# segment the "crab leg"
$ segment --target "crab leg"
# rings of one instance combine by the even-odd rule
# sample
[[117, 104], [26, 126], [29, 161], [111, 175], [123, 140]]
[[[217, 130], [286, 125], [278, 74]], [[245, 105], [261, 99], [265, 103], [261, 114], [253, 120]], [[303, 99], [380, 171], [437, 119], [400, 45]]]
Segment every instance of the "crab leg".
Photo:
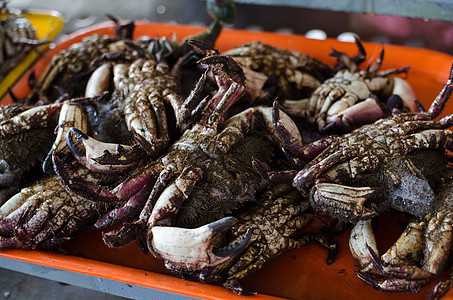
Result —
[[447, 149], [451, 149], [453, 140], [452, 133], [450, 130], [426, 130], [413, 135], [408, 136], [404, 141], [404, 148], [406, 153], [419, 149], [440, 149], [444, 148]]
[[[346, 165], [330, 170], [329, 169], [337, 164], [346, 160], [353, 155], [345, 151], [340, 150], [329, 156], [329, 155], [317, 163], [311, 165], [302, 170], [294, 177], [293, 186], [305, 195], [309, 193], [306, 189], [319, 175], [329, 170], [329, 172], [325, 175], [333, 179], [338, 177], [337, 175], [341, 172], [346, 172], [352, 178], [359, 177], [363, 172], [377, 168], [379, 165], [379, 161], [377, 157], [371, 154], [359, 156], [353, 159], [350, 159]], [[353, 152], [358, 149], [352, 149], [351, 151]]]
[[160, 163], [152, 164], [135, 175], [130, 177], [111, 190], [105, 187], [100, 187], [99, 185], [90, 183], [78, 177], [71, 176], [68, 167], [63, 160], [55, 153], [53, 157], [54, 170], [69, 190], [87, 199], [95, 199], [96, 201], [107, 202], [119, 202], [128, 198], [137, 193], [149, 182], [154, 182], [156, 175], [161, 167]]
[[310, 198], [312, 205], [318, 209], [326, 212], [335, 213], [340, 217], [347, 219], [351, 219], [351, 217], [358, 217], [362, 219], [378, 216], [376, 211], [369, 209], [364, 206], [365, 202], [374, 194], [377, 193], [375, 189], [367, 187], [351, 187], [343, 185], [328, 183], [317, 183], [312, 189]]
[[233, 104], [244, 94], [245, 90], [244, 84], [245, 80], [244, 74], [241, 67], [230, 57], [218, 55], [214, 55], [203, 58], [199, 62], [200, 64], [208, 66], [214, 75], [218, 87], [218, 91], [211, 99], [204, 108], [203, 119], [206, 123], [211, 125], [220, 123], [219, 121], [227, 110]]
[[206, 81], [207, 75], [207, 69], [200, 77], [195, 86], [191, 91], [189, 95], [182, 103], [179, 107], [176, 103], [172, 106], [176, 107], [177, 117], [177, 125], [180, 130], [183, 131], [193, 124], [193, 119], [198, 119], [197, 114], [201, 113], [197, 108], [201, 103], [205, 103], [201, 99], [201, 94]]
[[193, 229], [188, 229], [173, 227], [154, 226], [148, 234], [153, 238], [148, 238], [149, 248], [159, 256], [173, 264], [188, 270], [199, 270], [219, 265], [232, 259], [246, 249], [250, 241], [251, 234], [249, 230], [237, 243], [221, 248], [215, 248], [212, 244], [212, 239], [228, 229], [235, 220], [233, 217], [226, 217], [212, 223]]
[[111, 226], [118, 224], [125, 220], [129, 217], [138, 214], [145, 204], [143, 200], [147, 198], [147, 197], [151, 191], [152, 184], [147, 184], [128, 200], [122, 207], [114, 209], [107, 214], [100, 218], [95, 224], [95, 229], [104, 229]]
[[2, 138], [6, 138], [20, 132], [28, 130], [33, 128], [55, 126], [56, 124], [56, 116], [64, 104], [60, 103], [55, 103], [31, 108], [13, 117], [6, 121], [0, 122], [0, 135]]
[[164, 189], [154, 205], [153, 209], [148, 221], [148, 227], [150, 228], [159, 225], [172, 225], [180, 206], [190, 195], [194, 186], [202, 177], [202, 173], [201, 169], [194, 167], [188, 167], [176, 178], [174, 182]]
[[[145, 150], [153, 155], [159, 154], [169, 143], [169, 137], [166, 114], [162, 98], [171, 97], [173, 86], [168, 82], [170, 86], [166, 86], [163, 90], [148, 87], [157, 85], [165, 79], [159, 77], [170, 76], [163, 63], [159, 63], [156, 67], [154, 61], [150, 60], [138, 59], [129, 67], [123, 64], [114, 65], [114, 78], [115, 86], [124, 92], [126, 96], [124, 100], [124, 110], [126, 122], [129, 130], [133, 132], [136, 139]], [[141, 84], [128, 84], [130, 80], [139, 80], [134, 78], [136, 73], [141, 74], [145, 78]], [[154, 83], [153, 82], [153, 76], [158, 77]]]
[[449, 77], [447, 81], [442, 89], [431, 105], [427, 113], [425, 113], [432, 117], [430, 118], [433, 119], [438, 116], [442, 111], [446, 103], [450, 97], [453, 91], [453, 62], [452, 65]]
[[270, 136], [275, 142], [283, 147], [289, 155], [297, 155], [301, 150], [303, 142], [298, 129], [292, 120], [283, 112], [279, 110], [275, 104], [274, 108], [268, 107], [256, 107], [248, 109], [232, 117], [222, 125], [223, 130], [220, 132], [218, 140], [218, 146], [222, 151], [226, 152], [238, 141], [242, 139], [249, 133], [251, 129], [257, 127], [256, 123], [259, 121], [258, 116], [263, 120], [264, 127]]

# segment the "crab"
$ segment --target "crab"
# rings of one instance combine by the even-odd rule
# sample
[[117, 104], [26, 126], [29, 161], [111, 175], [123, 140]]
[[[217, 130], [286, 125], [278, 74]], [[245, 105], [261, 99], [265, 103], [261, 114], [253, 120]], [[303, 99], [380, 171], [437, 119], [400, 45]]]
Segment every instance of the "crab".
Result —
[[0, 108], [0, 196], [0, 204], [29, 183], [36, 181], [40, 176], [40, 164], [51, 146], [55, 138], [54, 129], [57, 123], [57, 117], [61, 104], [54, 104], [50, 105], [37, 107], [30, 107], [15, 105], [4, 106]]
[[[72, 194], [66, 190], [58, 176], [53, 175], [38, 181], [32, 185], [21, 190], [0, 207], [0, 249], [9, 249], [13, 248], [26, 249], [48, 249], [56, 247], [71, 238], [74, 233], [90, 229], [95, 221], [109, 208], [108, 204], [88, 200], [82, 197]], [[115, 178], [103, 179], [84, 168], [71, 169], [73, 176], [82, 177], [97, 184], [112, 183]]]
[[36, 29], [27, 18], [25, 18], [19, 9], [12, 9], [7, 7], [7, 1], [1, 1], [0, 13], [3, 17], [0, 21], [0, 82], [7, 75], [9, 71], [15, 67], [18, 63], [22, 61], [29, 51], [50, 42], [47, 40], [38, 40]]
[[105, 35], [91, 35], [86, 37], [81, 41], [72, 45], [68, 48], [61, 51], [52, 57], [49, 63], [43, 73], [34, 85], [31, 93], [24, 99], [20, 102], [29, 105], [37, 103], [46, 103], [58, 101], [62, 97], [66, 99], [82, 97], [88, 80], [93, 71], [96, 69], [97, 65], [92, 64], [93, 60], [107, 53], [122, 51], [128, 51], [132, 53], [136, 48], [132, 40], [129, 39], [132, 33], [130, 26], [126, 26], [127, 30], [123, 31], [117, 29], [118, 33], [123, 32], [124, 36], [119, 36], [113, 37]]
[[247, 91], [254, 103], [257, 98], [268, 98], [269, 96], [287, 99], [296, 99], [307, 97], [327, 79], [332, 76], [332, 69], [326, 64], [310, 56], [279, 48], [260, 42], [249, 42], [238, 47], [227, 51], [221, 54], [229, 56], [236, 60], [244, 69], [247, 80]]
[[292, 111], [297, 111], [321, 131], [333, 130], [340, 131], [350, 131], [363, 125], [371, 123], [381, 118], [403, 112], [416, 112], [420, 109], [415, 98], [415, 94], [408, 82], [402, 78], [389, 76], [408, 72], [408, 67], [379, 71], [384, 55], [384, 49], [380, 52], [380, 57], [369, 67], [365, 70], [360, 70], [359, 66], [366, 58], [366, 52], [359, 38], [355, 37], [359, 52], [358, 56], [350, 57], [345, 53], [334, 50], [330, 55], [336, 57], [338, 61], [334, 69], [334, 76], [324, 81], [313, 93], [309, 98], [297, 101], [285, 101], [284, 105]]
[[[449, 78], [427, 112], [415, 113], [405, 113], [389, 118], [379, 120], [372, 124], [362, 127], [342, 136], [331, 136], [308, 145], [300, 151], [299, 155], [309, 161], [293, 178], [293, 186], [304, 195], [310, 194], [310, 199], [314, 208], [338, 218], [351, 222], [376, 216], [380, 211], [378, 198], [381, 187], [366, 186], [360, 184], [370, 175], [380, 172], [384, 179], [384, 192], [400, 187], [405, 177], [394, 164], [403, 164], [414, 177], [421, 177], [406, 156], [417, 149], [436, 149], [441, 151], [451, 148], [452, 132], [445, 128], [452, 126], [453, 114], [436, 121], [432, 120], [439, 115], [451, 95], [453, 86], [452, 80], [453, 74], [453, 69]], [[402, 211], [411, 211], [411, 201], [391, 201], [390, 205]], [[429, 211], [429, 203], [424, 208]]]
[[276, 259], [288, 251], [301, 247], [315, 240], [328, 250], [327, 264], [331, 264], [337, 252], [337, 245], [327, 234], [308, 232], [301, 234], [302, 230], [313, 220], [314, 216], [309, 210], [309, 201], [305, 199], [294, 189], [288, 184], [278, 184], [268, 189], [258, 197], [258, 202], [243, 207], [233, 214], [236, 219], [228, 232], [239, 241], [247, 231], [251, 231], [251, 239], [250, 244], [241, 255], [230, 261], [214, 268], [193, 273], [189, 273], [185, 270], [166, 262], [166, 266], [174, 273], [184, 278], [193, 278], [205, 283], [218, 284], [241, 295], [251, 295], [255, 293], [245, 289], [240, 285], [239, 281], [249, 276], [260, 269], [266, 264]]
[[[222, 118], [230, 106], [244, 94], [244, 76], [241, 69], [233, 59], [219, 55], [211, 55], [201, 60], [214, 75], [219, 87], [216, 94], [208, 99], [201, 100], [197, 108], [202, 110], [196, 123], [184, 132], [180, 138], [169, 147], [165, 154], [144, 167], [138, 169], [129, 178], [112, 190], [96, 188], [68, 175], [63, 164], [55, 160], [56, 171], [70, 190], [90, 199], [107, 202], [117, 202], [120, 206], [109, 213], [96, 224], [101, 229], [117, 223], [125, 223], [118, 232], [109, 232], [104, 234], [104, 241], [110, 246], [121, 246], [138, 237], [145, 237], [149, 250], [157, 256], [164, 258], [186, 269], [202, 269], [222, 263], [238, 253], [247, 243], [247, 235], [239, 246], [231, 248], [223, 258], [212, 254], [211, 241], [221, 228], [225, 230], [231, 222], [229, 217], [223, 218], [243, 202], [253, 200], [257, 190], [261, 189], [265, 181], [252, 167], [253, 156], [270, 163], [269, 150], [270, 146], [258, 147], [250, 147], [245, 138], [255, 123], [262, 123], [268, 132], [273, 144], [283, 147], [292, 147], [280, 139], [273, 122], [286, 127], [297, 136], [298, 132], [297, 128], [288, 116], [281, 112], [279, 119], [272, 121], [273, 111], [279, 108], [261, 107], [251, 108], [227, 120], [220, 126]], [[67, 138], [76, 157], [85, 154], [92, 140], [73, 129]], [[177, 251], [184, 248], [180, 240], [167, 238], [181, 236], [189, 237], [195, 234], [203, 236], [190, 247], [199, 251]], [[186, 226], [178, 229], [174, 224]]]
[[[359, 266], [360, 271], [356, 272], [360, 279], [377, 289], [392, 292], [399, 292], [408, 290], [416, 291], [443, 273], [446, 269], [448, 260], [450, 256], [453, 237], [452, 233], [453, 225], [453, 219], [451, 203], [453, 189], [451, 177], [451, 170], [444, 170], [448, 163], [444, 153], [431, 150], [427, 150], [429, 155], [423, 155], [423, 166], [427, 163], [434, 168], [430, 171], [437, 181], [434, 185], [436, 189], [436, 201], [430, 210], [421, 216], [412, 218], [397, 241], [380, 257], [377, 248], [370, 220], [362, 220], [357, 223], [351, 232], [350, 241], [350, 249]], [[448, 281], [439, 285], [433, 290], [436, 297], [447, 291]]]
[[[183, 132], [194, 123], [197, 117], [195, 110], [206, 80], [208, 72], [203, 73], [192, 93], [185, 99], [183, 98], [179, 80], [180, 70], [183, 58], [170, 69], [166, 59], [157, 60], [155, 56], [148, 59], [139, 59], [129, 64], [105, 64], [94, 72], [87, 86], [87, 96], [94, 95], [107, 91], [104, 86], [105, 78], [109, 78], [113, 70], [113, 89], [111, 101], [117, 103], [118, 109], [122, 111], [123, 117], [128, 130], [135, 138], [136, 144], [132, 146], [102, 143], [102, 146], [96, 147], [102, 149], [109, 148], [108, 157], [102, 155], [102, 153], [95, 154], [90, 151], [85, 151], [86, 156], [76, 156], [82, 163], [93, 171], [101, 172], [106, 171], [130, 169], [137, 163], [137, 158], [146, 151], [146, 156], [156, 158], [164, 152], [170, 143], [171, 135], [169, 128], [171, 119], [176, 119], [176, 127], [179, 132]], [[173, 114], [169, 117], [165, 105], [172, 106]], [[201, 65], [210, 64], [210, 57], [200, 61]], [[223, 87], [222, 76], [218, 76], [219, 84]], [[90, 158], [98, 156], [99, 162]], [[84, 129], [72, 126], [85, 133]], [[226, 91], [218, 91], [219, 96]], [[218, 63], [222, 63], [220, 57]]]

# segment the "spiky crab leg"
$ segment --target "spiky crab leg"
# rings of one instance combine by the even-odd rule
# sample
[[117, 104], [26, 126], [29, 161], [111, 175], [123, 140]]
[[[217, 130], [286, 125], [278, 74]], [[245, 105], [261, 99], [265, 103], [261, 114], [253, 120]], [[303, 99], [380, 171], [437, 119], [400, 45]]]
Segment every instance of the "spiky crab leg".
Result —
[[245, 77], [242, 68], [230, 57], [219, 55], [212, 55], [204, 58], [199, 61], [200, 64], [208, 67], [209, 71], [212, 72], [218, 87], [216, 94], [214, 94], [208, 103], [207, 101], [202, 114], [203, 116], [202, 121], [203, 121], [210, 125], [218, 124], [220, 120], [229, 107], [235, 103], [245, 92], [244, 81], [245, 83]]
[[290, 155], [297, 155], [302, 147], [302, 138], [294, 122], [282, 111], [274, 112], [279, 108], [263, 107], [258, 107], [250, 108], [228, 119], [222, 126], [222, 130], [218, 136], [218, 147], [226, 152], [238, 141], [244, 138], [256, 125], [261, 120], [263, 121], [262, 124], [270, 137]]
[[159, 256], [173, 264], [188, 270], [201, 270], [209, 267], [213, 267], [226, 262], [232, 259], [241, 253], [249, 245], [251, 234], [248, 230], [245, 235], [236, 243], [221, 248], [217, 248], [211, 243], [214, 238], [227, 230], [235, 220], [233, 217], [226, 217], [212, 223], [193, 229], [188, 229], [173, 227], [154, 226], [148, 234], [153, 237], [148, 239], [149, 247]]
[[351, 187], [339, 184], [323, 183], [318, 183], [311, 189], [310, 200], [313, 206], [318, 210], [330, 213], [346, 220], [353, 218], [358, 218], [362, 219], [367, 218], [371, 218], [377, 216], [377, 212], [364, 206], [365, 202], [375, 194], [376, 190], [368, 187]]

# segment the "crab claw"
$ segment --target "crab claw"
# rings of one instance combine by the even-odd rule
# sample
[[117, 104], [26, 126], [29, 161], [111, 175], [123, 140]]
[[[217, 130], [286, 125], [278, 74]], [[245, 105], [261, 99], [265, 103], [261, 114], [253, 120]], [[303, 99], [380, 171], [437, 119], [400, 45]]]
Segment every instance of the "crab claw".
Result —
[[[219, 87], [228, 87], [231, 83], [230, 81], [232, 80], [243, 85], [245, 81], [245, 76], [242, 67], [235, 61], [231, 57], [220, 55], [210, 55], [199, 60], [198, 63], [204, 66], [210, 66], [216, 78], [217, 83]], [[228, 76], [224, 75], [228, 74]]]
[[78, 129], [76, 128], [71, 128], [66, 135], [66, 142], [71, 152], [80, 163], [89, 169], [95, 172], [103, 172], [107, 171], [112, 172], [119, 172], [130, 169], [131, 167], [135, 166], [138, 160], [135, 156], [135, 148], [132, 146], [124, 146], [117, 144], [100, 142], [95, 139], [90, 137]]
[[197, 228], [191, 229], [172, 227], [155, 226], [151, 230], [149, 237], [152, 237], [152, 241], [148, 240], [150, 250], [173, 264], [188, 270], [200, 270], [222, 264], [232, 259], [242, 252], [249, 244], [251, 237], [251, 232], [248, 230], [242, 238], [237, 242], [222, 248], [217, 248], [212, 244], [212, 240], [228, 229], [235, 220], [235, 217], [226, 217], [219, 220]]

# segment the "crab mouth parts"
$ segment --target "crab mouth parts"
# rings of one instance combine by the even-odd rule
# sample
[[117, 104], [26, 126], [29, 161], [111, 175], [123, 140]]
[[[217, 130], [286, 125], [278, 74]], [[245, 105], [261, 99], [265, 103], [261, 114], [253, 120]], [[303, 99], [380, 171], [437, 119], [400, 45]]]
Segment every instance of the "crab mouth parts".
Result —
[[159, 226], [153, 227], [150, 231], [148, 240], [150, 244], [148, 246], [152, 252], [169, 262], [173, 264], [188, 270], [201, 270], [209, 267], [213, 267], [227, 262], [233, 259], [247, 248], [250, 242], [251, 236], [250, 230], [247, 230], [245, 234], [235, 241], [225, 246], [215, 245], [218, 238], [221, 238], [224, 233], [230, 228], [231, 224], [235, 221], [235, 217], [226, 217], [219, 220], [197, 228], [191, 229]]

